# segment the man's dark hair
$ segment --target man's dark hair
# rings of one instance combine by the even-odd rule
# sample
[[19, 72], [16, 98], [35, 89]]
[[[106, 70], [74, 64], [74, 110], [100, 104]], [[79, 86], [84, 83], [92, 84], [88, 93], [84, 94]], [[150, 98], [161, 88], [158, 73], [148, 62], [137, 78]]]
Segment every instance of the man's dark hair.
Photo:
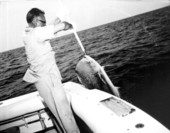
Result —
[[31, 23], [34, 18], [35, 17], [40, 16], [42, 13], [44, 16], [45, 12], [37, 8], [32, 8], [27, 14], [26, 18], [27, 22], [27, 23]]

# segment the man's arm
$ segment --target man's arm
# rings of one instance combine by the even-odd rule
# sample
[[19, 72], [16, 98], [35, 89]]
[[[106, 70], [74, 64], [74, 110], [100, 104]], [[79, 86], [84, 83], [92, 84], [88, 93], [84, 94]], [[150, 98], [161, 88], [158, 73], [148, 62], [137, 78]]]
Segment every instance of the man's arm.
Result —
[[54, 34], [58, 33], [60, 31], [64, 30], [65, 31], [73, 28], [72, 24], [71, 24], [67, 22], [64, 21], [59, 23], [54, 23]]
[[36, 33], [37, 37], [39, 41], [46, 41], [51, 39], [55, 37], [54, 34], [55, 34], [61, 31], [65, 31], [73, 28], [72, 24], [69, 23], [64, 21], [62, 23], [61, 20], [58, 18], [57, 18], [47, 26], [36, 28], [38, 29]]

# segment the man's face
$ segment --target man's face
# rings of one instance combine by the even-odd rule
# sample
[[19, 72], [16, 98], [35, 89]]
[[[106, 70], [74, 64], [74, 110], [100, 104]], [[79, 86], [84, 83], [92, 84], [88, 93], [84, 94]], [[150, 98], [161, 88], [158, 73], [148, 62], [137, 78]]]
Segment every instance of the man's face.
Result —
[[44, 15], [43, 14], [35, 18], [36, 20], [36, 27], [41, 27], [46, 26], [46, 20]]

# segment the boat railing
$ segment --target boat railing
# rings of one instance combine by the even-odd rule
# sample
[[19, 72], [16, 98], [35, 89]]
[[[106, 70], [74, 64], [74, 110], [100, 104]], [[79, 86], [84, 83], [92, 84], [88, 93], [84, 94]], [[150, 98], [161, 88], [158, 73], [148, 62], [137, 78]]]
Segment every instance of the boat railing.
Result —
[[[32, 112], [25, 114], [21, 116], [6, 120], [2, 121], [0, 121], [0, 131], [5, 130], [7, 129], [15, 126], [20, 127], [24, 126], [28, 128], [28, 125], [31, 124], [38, 122], [40, 122], [41, 126], [41, 130], [44, 130], [48, 128], [49, 127], [49, 123], [48, 126], [47, 126], [45, 122], [45, 118], [41, 115], [44, 113], [47, 113], [48, 117], [47, 119], [49, 120], [50, 118], [50, 113], [48, 109], [49, 108], [44, 108], [46, 109], [41, 109], [34, 112]], [[31, 118], [32, 116], [32, 120], [27, 120], [25, 119]], [[50, 127], [54, 126], [53, 125], [52, 123]]]

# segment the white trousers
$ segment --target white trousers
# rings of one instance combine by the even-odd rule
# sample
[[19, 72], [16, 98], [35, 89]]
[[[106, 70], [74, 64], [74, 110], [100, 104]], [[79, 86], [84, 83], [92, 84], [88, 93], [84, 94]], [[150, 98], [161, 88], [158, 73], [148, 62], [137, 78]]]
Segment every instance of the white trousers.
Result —
[[65, 92], [60, 79], [58, 79], [56, 75], [51, 73], [46, 75], [45, 75], [38, 80], [35, 84], [36, 87], [39, 92], [40, 96], [44, 99], [45, 103], [56, 118], [60, 124], [60, 125], [65, 131], [63, 132], [68, 133], [78, 133], [80, 132], [75, 121], [73, 114], [71, 110], [71, 108], [66, 96]]

